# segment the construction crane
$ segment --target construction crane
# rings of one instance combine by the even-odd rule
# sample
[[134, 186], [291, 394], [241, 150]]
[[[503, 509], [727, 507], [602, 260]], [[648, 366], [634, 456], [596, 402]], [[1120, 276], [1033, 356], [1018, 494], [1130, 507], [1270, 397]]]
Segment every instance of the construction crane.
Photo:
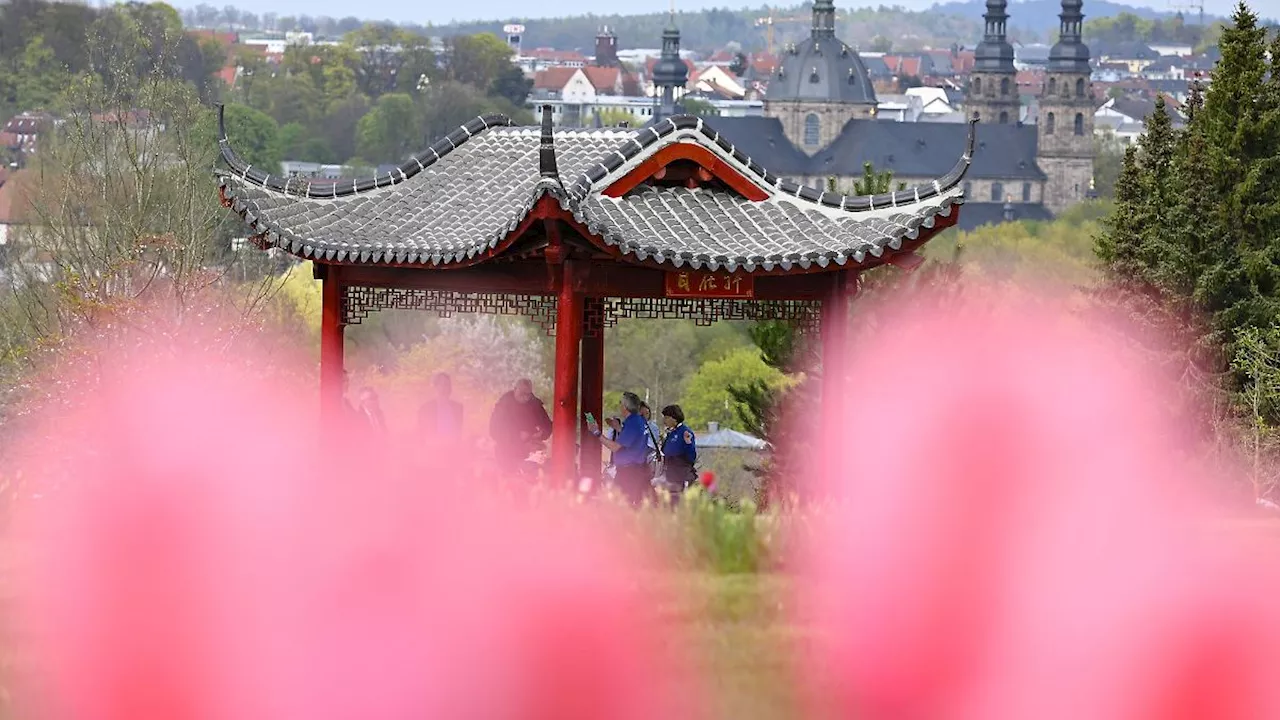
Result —
[[[768, 16], [757, 18], [754, 22], [755, 27], [765, 27], [767, 51], [772, 56], [775, 50], [774, 35], [774, 25], [777, 23], [801, 23], [806, 24], [811, 22], [811, 18], [807, 16], [796, 15], [785, 17], [776, 17], [774, 8], [770, 7]], [[837, 12], [837, 19], [841, 18], [845, 14]]]

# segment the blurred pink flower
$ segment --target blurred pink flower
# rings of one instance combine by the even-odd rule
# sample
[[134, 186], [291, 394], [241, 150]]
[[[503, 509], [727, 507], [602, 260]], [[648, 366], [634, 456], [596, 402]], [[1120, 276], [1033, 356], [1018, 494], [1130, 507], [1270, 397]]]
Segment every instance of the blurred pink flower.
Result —
[[813, 535], [799, 538], [799, 619], [817, 624], [818, 647], [806, 666], [813, 716], [987, 720], [993, 718], [1128, 720], [1280, 717], [1280, 674], [1280, 639], [1273, 560], [1244, 552], [1234, 555], [1202, 529], [1195, 482], [1183, 469], [1172, 431], [1151, 401], [1159, 383], [1119, 347], [1051, 312], [985, 312], [965, 309], [939, 314], [898, 313], [851, 360], [848, 375], [857, 383], [837, 415], [824, 420], [845, 430], [818, 456], [817, 481], [834, 501]]
[[37, 657], [51, 672], [41, 694], [45, 716], [88, 720], [296, 718], [404, 718], [551, 719], [700, 717], [699, 706], [682, 670], [679, 635], [650, 612], [662, 600], [636, 582], [653, 560], [582, 514], [545, 506], [534, 513], [455, 482], [439, 463], [430, 477], [410, 475], [408, 463], [351, 442], [360, 435], [347, 431], [319, 438], [312, 417], [296, 409], [296, 398], [315, 389], [278, 386], [178, 351], [156, 361], [127, 355], [83, 412], [61, 421], [77, 440], [64, 464], [72, 481], [60, 492], [29, 507], [22, 523], [36, 566], [24, 590], [24, 617], [37, 628]]

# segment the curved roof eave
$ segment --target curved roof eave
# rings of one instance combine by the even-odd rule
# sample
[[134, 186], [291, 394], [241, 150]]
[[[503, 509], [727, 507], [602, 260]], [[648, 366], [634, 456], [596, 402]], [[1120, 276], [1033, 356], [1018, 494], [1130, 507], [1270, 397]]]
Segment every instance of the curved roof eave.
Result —
[[[342, 262], [451, 266], [474, 263], [500, 250], [540, 198], [550, 194], [605, 243], [642, 260], [648, 257], [666, 258], [676, 266], [741, 267], [748, 270], [799, 267], [806, 270], [812, 261], [824, 268], [831, 260], [842, 266], [850, 259], [861, 265], [865, 251], [877, 258], [886, 250], [898, 251], [904, 238], [911, 241], [935, 225], [935, 217], [949, 217], [964, 199], [959, 186], [970, 165], [974, 150], [976, 117], [971, 121], [965, 150], [950, 172], [932, 182], [899, 191], [869, 196], [853, 196], [819, 191], [781, 179], [747, 157], [699, 117], [677, 115], [631, 135], [619, 147], [585, 169], [571, 184], [563, 184], [555, 171], [554, 143], [549, 114], [544, 114], [540, 158], [541, 179], [505, 225], [505, 238], [485, 237], [466, 247], [411, 249], [338, 243], [338, 248], [295, 236], [270, 218], [257, 201], [244, 197], [245, 185], [257, 187], [280, 202], [320, 203], [374, 191], [389, 192], [490, 128], [513, 124], [502, 115], [476, 118], [390, 172], [363, 179], [332, 181], [302, 180], [274, 177], [243, 162], [227, 140], [220, 106], [219, 145], [230, 172], [219, 172], [224, 200], [269, 243], [304, 258]], [[804, 255], [780, 253], [777, 257], [700, 257], [617, 238], [583, 211], [584, 200], [595, 197], [600, 183], [648, 154], [672, 134], [690, 136], [728, 161], [733, 168], [770, 192], [771, 201], [795, 204], [802, 212], [815, 211], [839, 223], [861, 218], [878, 223], [918, 212], [919, 217], [901, 226], [903, 232], [883, 236], [883, 244], [841, 248]]]

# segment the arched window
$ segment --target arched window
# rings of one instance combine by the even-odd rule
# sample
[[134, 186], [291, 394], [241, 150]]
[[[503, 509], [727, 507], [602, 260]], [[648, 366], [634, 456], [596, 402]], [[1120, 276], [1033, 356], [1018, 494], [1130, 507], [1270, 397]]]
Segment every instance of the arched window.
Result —
[[1010, 93], [1010, 80], [1007, 78], [1003, 78], [1000, 85], [1001, 91], [1001, 95], [1007, 97]]
[[1049, 80], [1048, 90], [1048, 94], [1051, 95], [1056, 94], [1057, 90], [1057, 78], [1052, 76]]
[[973, 80], [972, 87], [974, 95], [980, 95], [982, 91], [982, 79], [979, 77], [975, 77]]
[[1076, 113], [1074, 120], [1074, 133], [1076, 136], [1080, 136], [1084, 135], [1084, 115], [1080, 113]]
[[1032, 185], [1028, 182], [1024, 182], [1022, 190], [1022, 200], [1025, 204], [1031, 202], [1032, 194]]
[[999, 124], [1009, 124], [1009, 116], [1008, 112], [1001, 112], [999, 118]]
[[820, 139], [820, 120], [817, 114], [810, 114], [806, 116], [804, 123], [804, 133], [803, 138], [805, 146], [818, 146]]
[[1082, 78], [1076, 80], [1076, 96], [1081, 98], [1085, 96], [1085, 80]]
[[993, 202], [1000, 202], [1004, 200], [1003, 184], [1000, 182], [994, 182], [992, 185], [991, 196]]
[[1053, 135], [1055, 131], [1055, 113], [1049, 112], [1046, 117], [1046, 124], [1045, 135]]

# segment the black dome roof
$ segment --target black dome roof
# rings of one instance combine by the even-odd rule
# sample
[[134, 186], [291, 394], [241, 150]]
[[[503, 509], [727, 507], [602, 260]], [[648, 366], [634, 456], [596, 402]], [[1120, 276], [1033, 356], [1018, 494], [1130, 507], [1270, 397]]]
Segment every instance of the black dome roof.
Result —
[[855, 50], [833, 36], [816, 34], [812, 37], [799, 43], [782, 54], [778, 68], [771, 77], [765, 97], [766, 101], [790, 101], [835, 102], [853, 104], [876, 104], [876, 96], [866, 67]]

